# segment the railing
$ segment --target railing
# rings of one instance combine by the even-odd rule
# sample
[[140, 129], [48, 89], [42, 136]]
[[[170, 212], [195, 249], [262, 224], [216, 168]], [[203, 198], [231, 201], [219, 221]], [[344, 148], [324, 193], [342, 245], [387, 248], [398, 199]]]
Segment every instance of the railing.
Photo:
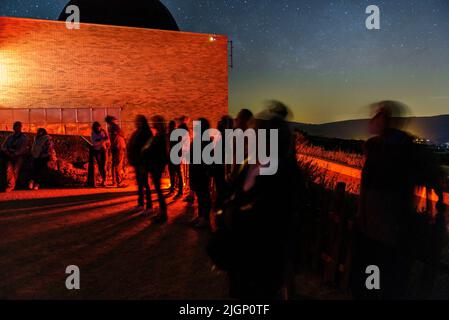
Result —
[[[358, 198], [357, 196], [348, 194], [344, 183], [338, 183], [334, 190], [330, 190], [314, 184], [308, 192], [309, 202], [301, 218], [300, 243], [300, 260], [306, 267], [319, 272], [322, 282], [335, 288], [345, 291], [350, 290], [350, 281], [353, 269], [354, 246], [357, 240], [355, 226]], [[415, 277], [414, 282], [409, 284], [415, 295], [426, 297], [432, 296], [437, 277], [449, 275], [447, 244], [438, 242], [438, 232], [439, 228], [437, 220], [431, 220], [421, 219], [417, 230], [426, 232], [418, 232], [419, 236], [426, 235], [427, 237], [416, 236], [418, 244], [416, 248], [415, 256], [410, 256], [411, 262], [417, 269], [411, 276]], [[435, 250], [435, 256], [426, 253]], [[427, 282], [421, 281], [424, 278]]]
[[93, 122], [97, 121], [103, 123], [106, 116], [109, 115], [116, 117], [122, 125], [122, 107], [107, 107], [101, 108], [95, 107], [84, 107], [82, 108], [0, 108], [0, 131], [11, 131], [14, 122], [21, 121], [25, 132], [34, 132], [41, 127], [45, 127], [50, 134], [77, 135], [90, 135], [90, 127]]

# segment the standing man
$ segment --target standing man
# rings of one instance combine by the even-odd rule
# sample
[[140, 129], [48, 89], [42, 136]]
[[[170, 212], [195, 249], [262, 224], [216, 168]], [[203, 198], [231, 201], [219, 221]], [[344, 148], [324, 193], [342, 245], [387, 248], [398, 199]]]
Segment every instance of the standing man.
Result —
[[[359, 211], [357, 219], [357, 238], [354, 259], [353, 294], [356, 299], [375, 299], [392, 300], [405, 299], [408, 293], [408, 284], [411, 267], [410, 252], [416, 252], [416, 248], [409, 249], [411, 241], [415, 235], [412, 228], [415, 211], [414, 206], [414, 197], [417, 156], [416, 147], [413, 142], [413, 137], [406, 132], [402, 130], [403, 116], [406, 106], [398, 102], [392, 101], [383, 101], [371, 105], [376, 112], [369, 124], [370, 132], [375, 136], [369, 139], [364, 145], [366, 160], [362, 170]], [[377, 266], [381, 271], [382, 286], [380, 290], [368, 290], [365, 285], [366, 275], [366, 268], [371, 265]]]
[[8, 137], [3, 144], [1, 148], [2, 153], [4, 157], [6, 164], [6, 168], [7, 184], [5, 192], [9, 192], [14, 190], [23, 164], [28, 145], [28, 139], [22, 131], [22, 122], [15, 122], [13, 126], [14, 133]]
[[126, 150], [126, 143], [124, 133], [118, 124], [118, 120], [113, 116], [106, 116], [105, 120], [108, 126], [108, 131], [110, 140], [112, 160], [112, 176], [113, 184], [120, 188], [127, 187], [124, 183], [124, 162]]
[[[183, 194], [183, 185], [184, 183], [181, 168], [181, 164], [175, 165], [170, 160], [168, 165], [170, 176], [170, 194], [173, 194], [175, 191], [175, 186], [177, 183], [178, 189], [178, 194], [172, 199], [177, 200], [181, 198]], [[176, 121], [170, 121], [168, 128], [169, 154], [171, 150], [178, 142], [170, 140], [171, 135], [174, 130], [176, 130]]]
[[[190, 132], [189, 128], [188, 127], [188, 123], [190, 119], [186, 116], [182, 116], [177, 119], [176, 118], [177, 124], [177, 129], [182, 129], [188, 131], [186, 132]], [[182, 200], [185, 202], [189, 203], [193, 203], [194, 201], [194, 193], [192, 189], [191, 180], [189, 177], [189, 194]], [[188, 146], [184, 146], [185, 150], [182, 151], [184, 152], [190, 152], [191, 142], [190, 140], [190, 144]], [[181, 137], [180, 142], [182, 139]], [[192, 139], [192, 137], [189, 138]]]
[[[106, 179], [107, 177], [106, 172], [107, 154], [107, 150], [109, 146], [109, 139], [108, 135], [99, 122], [94, 122], [92, 126], [92, 137], [91, 135], [92, 142], [92, 148], [91, 152], [93, 157], [97, 163], [99, 174], [100, 172], [101, 180], [100, 187], [105, 187]], [[94, 186], [96, 180], [94, 178]]]

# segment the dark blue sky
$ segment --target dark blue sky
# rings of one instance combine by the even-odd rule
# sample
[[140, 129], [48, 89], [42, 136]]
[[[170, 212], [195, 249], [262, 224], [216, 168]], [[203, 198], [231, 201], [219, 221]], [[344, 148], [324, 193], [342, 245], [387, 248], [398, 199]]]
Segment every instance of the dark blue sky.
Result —
[[[278, 99], [291, 106], [298, 121], [309, 122], [325, 122], [366, 116], [364, 105], [379, 99], [397, 99], [409, 104], [415, 115], [449, 114], [449, 0], [391, 0], [387, 1], [373, 0], [327, 0], [161, 0], [171, 11], [183, 31], [226, 34], [234, 41], [236, 68], [230, 71], [230, 106], [232, 113], [242, 107], [249, 107], [257, 111], [266, 99]], [[56, 19], [67, 0], [40, 1], [36, 0], [0, 0], [0, 15]], [[365, 26], [365, 8], [371, 4], [379, 5], [381, 12], [381, 31], [368, 31]]]

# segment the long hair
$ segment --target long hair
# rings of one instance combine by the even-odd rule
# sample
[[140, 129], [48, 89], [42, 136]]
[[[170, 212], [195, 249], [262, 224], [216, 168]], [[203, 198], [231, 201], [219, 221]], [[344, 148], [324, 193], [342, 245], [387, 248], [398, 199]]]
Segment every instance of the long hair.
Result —
[[48, 134], [45, 128], [40, 128], [37, 130], [37, 134], [36, 134], [38, 137], [48, 135]]
[[158, 135], [161, 135], [166, 133], [166, 123], [165, 119], [161, 116], [160, 115], [156, 115], [151, 118], [151, 122], [153, 126], [156, 130]]
[[151, 131], [150, 128], [147, 118], [143, 115], [137, 115], [135, 119], [135, 124], [139, 131]]
[[101, 124], [99, 122], [95, 121], [92, 125], [92, 131], [95, 132], [99, 131], [100, 127], [101, 129]]

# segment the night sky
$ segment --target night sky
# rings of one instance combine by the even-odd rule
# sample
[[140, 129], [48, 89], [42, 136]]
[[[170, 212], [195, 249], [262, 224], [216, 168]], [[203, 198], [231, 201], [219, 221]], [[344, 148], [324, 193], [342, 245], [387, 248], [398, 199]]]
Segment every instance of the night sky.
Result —
[[[410, 106], [414, 115], [449, 114], [449, 0], [443, 0], [368, 0], [334, 0], [162, 0], [174, 16], [183, 31], [226, 34], [234, 41], [235, 68], [230, 71], [230, 107], [233, 114], [244, 106], [257, 111], [268, 98], [281, 100], [291, 107], [297, 121], [318, 123], [364, 117], [368, 115], [366, 105], [377, 100], [390, 99], [400, 100]], [[56, 19], [67, 0], [40, 1], [36, 0], [0, 0], [0, 15], [52, 19]], [[381, 31], [368, 31], [365, 26], [366, 7], [371, 4], [379, 5], [381, 12]]]

